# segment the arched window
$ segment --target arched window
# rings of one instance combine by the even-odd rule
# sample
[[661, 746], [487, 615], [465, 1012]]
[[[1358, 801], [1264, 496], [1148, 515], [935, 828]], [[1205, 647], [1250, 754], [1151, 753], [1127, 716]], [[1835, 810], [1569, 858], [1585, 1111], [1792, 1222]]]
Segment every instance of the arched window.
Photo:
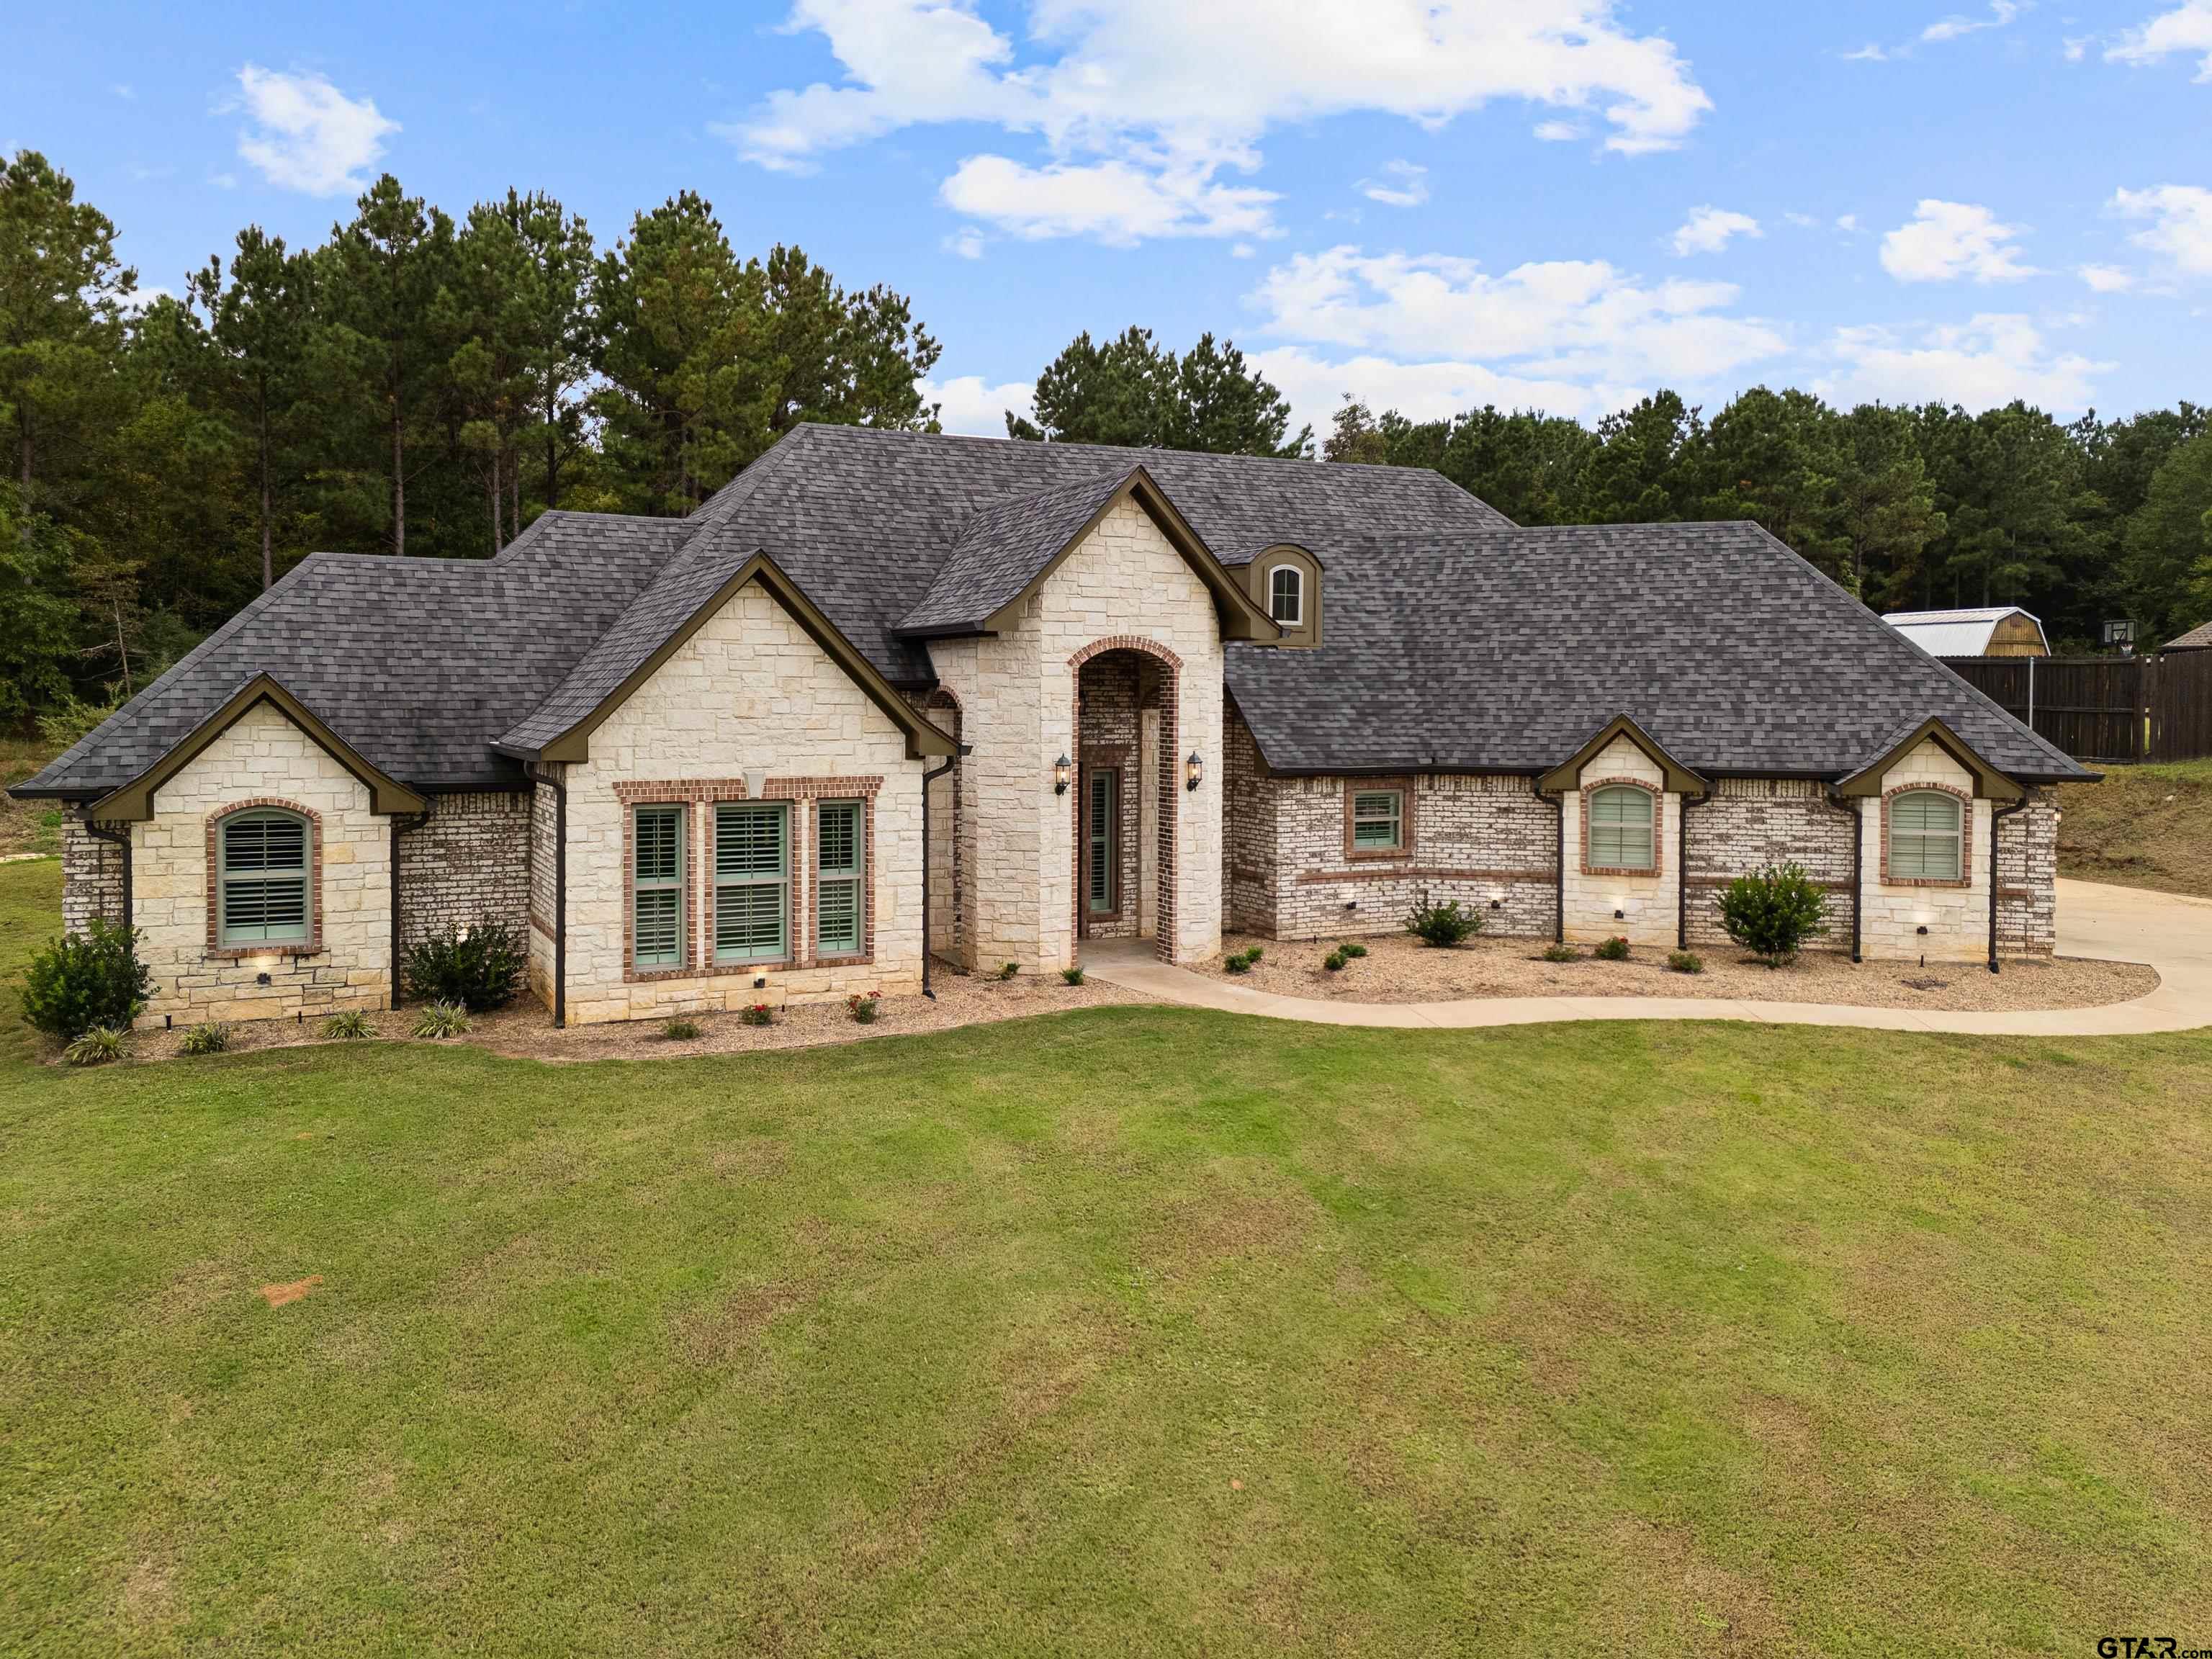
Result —
[[1623, 785], [1601, 787], [1590, 793], [1588, 832], [1588, 862], [1593, 869], [1638, 871], [1656, 868], [1652, 793], [1642, 788]]
[[223, 948], [307, 942], [311, 933], [311, 828], [301, 815], [279, 809], [257, 808], [233, 813], [220, 821], [217, 904], [218, 942]]
[[1293, 628], [1302, 626], [1304, 620], [1304, 572], [1296, 565], [1282, 564], [1273, 567], [1269, 574], [1270, 617], [1279, 625]]
[[1959, 880], [1962, 866], [1962, 804], [1957, 797], [1939, 790], [1912, 790], [1891, 797], [1888, 805], [1888, 876], [1898, 880]]

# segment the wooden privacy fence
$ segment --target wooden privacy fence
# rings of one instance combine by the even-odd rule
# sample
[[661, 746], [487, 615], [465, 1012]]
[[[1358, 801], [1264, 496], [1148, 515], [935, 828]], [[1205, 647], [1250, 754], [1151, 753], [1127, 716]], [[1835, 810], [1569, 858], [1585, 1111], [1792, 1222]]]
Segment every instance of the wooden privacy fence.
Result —
[[2176, 653], [2159, 657], [2011, 659], [1944, 658], [1947, 665], [2062, 750], [2082, 762], [2124, 764], [2212, 757], [2212, 651]]

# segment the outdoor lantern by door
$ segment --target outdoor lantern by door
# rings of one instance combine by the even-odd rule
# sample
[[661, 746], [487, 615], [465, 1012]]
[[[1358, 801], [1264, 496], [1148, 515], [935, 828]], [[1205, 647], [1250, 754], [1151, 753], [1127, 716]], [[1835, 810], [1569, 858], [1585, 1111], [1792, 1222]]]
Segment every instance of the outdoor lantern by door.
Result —
[[1202, 779], [1203, 765], [1200, 755], [1194, 749], [1187, 758], [1185, 787], [1187, 791], [1194, 791], [1199, 787]]
[[1053, 771], [1054, 793], [1064, 795], [1070, 787], [1071, 771], [1071, 760], [1064, 752], [1054, 763]]

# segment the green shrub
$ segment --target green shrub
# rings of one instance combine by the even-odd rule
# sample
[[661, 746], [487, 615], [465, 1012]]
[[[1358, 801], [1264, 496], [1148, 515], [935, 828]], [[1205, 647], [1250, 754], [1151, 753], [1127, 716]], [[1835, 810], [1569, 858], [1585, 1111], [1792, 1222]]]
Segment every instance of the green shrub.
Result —
[[1723, 924], [1730, 939], [1760, 957], [1771, 969], [1793, 957], [1806, 941], [1826, 933], [1823, 892], [1797, 864], [1787, 863], [1736, 878], [1723, 891], [1720, 902]]
[[1224, 957], [1224, 966], [1229, 973], [1241, 975], [1248, 972], [1251, 967], [1260, 960], [1262, 953], [1259, 947], [1255, 946]]
[[1599, 960], [1617, 962], [1629, 959], [1631, 953], [1630, 941], [1624, 937], [1613, 935], [1593, 948], [1592, 955]]
[[1346, 965], [1347, 958], [1340, 949], [1333, 951], [1324, 958], [1322, 964], [1327, 970], [1333, 973], [1340, 971]]
[[125, 1031], [114, 1026], [93, 1026], [68, 1043], [64, 1052], [65, 1060], [70, 1066], [85, 1066], [107, 1063], [121, 1059], [125, 1053]]
[[744, 1008], [740, 1013], [741, 1023], [749, 1026], [765, 1027], [774, 1024], [774, 1010], [769, 1004], [757, 1003]]
[[179, 1054], [196, 1056], [222, 1053], [229, 1047], [230, 1033], [228, 1026], [219, 1022], [207, 1022], [192, 1026], [185, 1031], [179, 1044]]
[[1085, 982], [1085, 969], [1079, 964], [1069, 966], [1061, 969], [1061, 976], [1066, 983], [1071, 986], [1079, 986]]
[[878, 1017], [881, 992], [878, 991], [866, 994], [854, 994], [846, 998], [846, 1006], [854, 1023], [865, 1024], [875, 1023]]
[[1406, 930], [1426, 945], [1436, 948], [1454, 948], [1479, 933], [1485, 921], [1481, 911], [1463, 909], [1455, 899], [1439, 906], [1430, 903], [1425, 897], [1411, 910], [1406, 921]]
[[514, 997], [526, 963], [526, 945], [518, 932], [498, 921], [481, 921], [469, 927], [443, 929], [409, 948], [404, 975], [410, 993], [417, 997], [459, 1005], [473, 1012], [502, 1007]]
[[35, 1028], [67, 1043], [95, 1026], [126, 1029], [143, 1009], [153, 985], [151, 971], [135, 957], [137, 933], [95, 919], [84, 934], [64, 934], [32, 958], [22, 992], [25, 1018]]
[[1010, 961], [1004, 963], [995, 976], [1001, 981], [1012, 981], [1019, 973], [1019, 963]]
[[1556, 942], [1547, 946], [1542, 954], [1542, 959], [1549, 963], [1559, 963], [1572, 962], [1581, 959], [1579, 951], [1573, 947], [1564, 943]]
[[660, 1035], [665, 1041], [695, 1041], [701, 1034], [701, 1028], [695, 1021], [684, 1018], [674, 1018], [665, 1021], [660, 1029]]
[[1342, 954], [1348, 959], [1355, 960], [1365, 957], [1369, 953], [1369, 950], [1365, 944], [1356, 942], [1343, 943], [1339, 948]]
[[321, 1033], [325, 1038], [337, 1040], [357, 1040], [373, 1036], [376, 1033], [363, 1011], [348, 1010], [331, 1014], [322, 1022]]
[[40, 736], [47, 744], [59, 750], [72, 746], [122, 708], [125, 701], [118, 690], [106, 703], [88, 703], [66, 693], [58, 705], [38, 717], [37, 725]]
[[1255, 945], [1247, 948], [1243, 953], [1248, 966], [1257, 964], [1262, 958], [1264, 953], [1262, 947]]
[[439, 1000], [428, 1006], [417, 1018], [412, 1031], [416, 1038], [443, 1039], [464, 1034], [471, 1029], [467, 1010], [462, 1004]]
[[1705, 970], [1702, 957], [1695, 953], [1683, 949], [1668, 953], [1666, 964], [1668, 971], [1685, 975], [1700, 975]]

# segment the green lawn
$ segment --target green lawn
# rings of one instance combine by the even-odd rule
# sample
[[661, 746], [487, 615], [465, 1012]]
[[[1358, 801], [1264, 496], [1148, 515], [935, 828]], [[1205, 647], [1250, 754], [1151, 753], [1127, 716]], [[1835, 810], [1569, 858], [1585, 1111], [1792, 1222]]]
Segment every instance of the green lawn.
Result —
[[[546, 1068], [470, 1050], [356, 1045], [70, 1073], [0, 1060], [0, 1650], [705, 1653], [2090, 1653], [2102, 1633], [2166, 1632], [2212, 1646], [2212, 1038], [2030, 1043], [1675, 1024], [1423, 1035], [1264, 1025], [1190, 1012], [1116, 1008], [789, 1055]], [[52, 928], [55, 866], [0, 867], [0, 952]], [[314, 1274], [319, 1291], [273, 1310], [255, 1287]]]

